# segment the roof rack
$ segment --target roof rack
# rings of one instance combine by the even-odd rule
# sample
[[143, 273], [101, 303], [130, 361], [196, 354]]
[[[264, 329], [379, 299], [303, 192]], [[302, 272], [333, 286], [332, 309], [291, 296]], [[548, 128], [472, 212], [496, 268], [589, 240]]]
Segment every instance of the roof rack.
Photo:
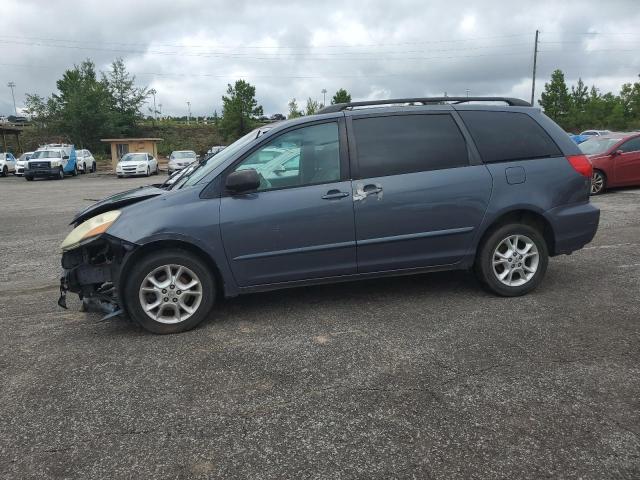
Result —
[[508, 97], [448, 97], [431, 97], [409, 98], [380, 100], [362, 101], [336, 104], [327, 106], [321, 109], [316, 113], [321, 114], [339, 112], [349, 108], [369, 106], [399, 104], [420, 104], [424, 105], [433, 104], [451, 103], [458, 104], [470, 102], [504, 102], [510, 106], [531, 107], [530, 103], [520, 99]]

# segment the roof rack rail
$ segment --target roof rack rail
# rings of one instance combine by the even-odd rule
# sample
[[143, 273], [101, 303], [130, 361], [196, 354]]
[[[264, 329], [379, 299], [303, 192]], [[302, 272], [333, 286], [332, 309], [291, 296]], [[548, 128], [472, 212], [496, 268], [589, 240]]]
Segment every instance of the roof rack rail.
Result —
[[420, 104], [425, 105], [443, 103], [451, 103], [458, 104], [470, 102], [495, 102], [499, 101], [504, 102], [510, 106], [531, 107], [530, 103], [524, 100], [516, 98], [506, 97], [448, 97], [430, 97], [408, 98], [380, 100], [363, 101], [335, 104], [324, 107], [317, 112], [319, 114], [339, 112], [349, 108], [369, 106], [399, 104]]

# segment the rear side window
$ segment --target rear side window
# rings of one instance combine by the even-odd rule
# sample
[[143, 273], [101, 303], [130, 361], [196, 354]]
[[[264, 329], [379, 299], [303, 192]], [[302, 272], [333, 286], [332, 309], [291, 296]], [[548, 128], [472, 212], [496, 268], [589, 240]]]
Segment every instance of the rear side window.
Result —
[[630, 152], [639, 151], [640, 149], [640, 137], [637, 137], [630, 140], [629, 140], [620, 146], [619, 150], [621, 150], [626, 153], [626, 152]]
[[531, 117], [523, 113], [494, 111], [460, 111], [459, 113], [470, 132], [484, 162], [496, 162], [562, 156], [561, 151], [542, 127]]
[[430, 114], [426, 115], [411, 115], [376, 117], [353, 120], [360, 178], [368, 178], [459, 167], [468, 165], [468, 158], [466, 142], [453, 118], [448, 114]]

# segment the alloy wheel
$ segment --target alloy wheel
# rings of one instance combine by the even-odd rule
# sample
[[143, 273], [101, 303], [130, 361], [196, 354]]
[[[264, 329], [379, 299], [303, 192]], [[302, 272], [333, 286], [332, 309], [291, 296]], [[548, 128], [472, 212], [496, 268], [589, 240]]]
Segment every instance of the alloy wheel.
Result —
[[198, 309], [202, 300], [202, 283], [195, 273], [184, 265], [170, 264], [157, 267], [146, 276], [142, 282], [139, 291], [139, 299], [143, 310], [152, 320], [166, 324], [174, 324], [182, 322], [191, 317]]
[[493, 253], [492, 262], [493, 271], [497, 279], [503, 284], [512, 287], [517, 287], [525, 284], [533, 278], [537, 270], [539, 261], [539, 255], [538, 250], [534, 242], [528, 237], [524, 235], [510, 235], [499, 243]]
[[601, 193], [604, 187], [604, 177], [602, 173], [597, 171], [594, 171], [592, 176], [591, 189], [591, 194], [596, 194]]

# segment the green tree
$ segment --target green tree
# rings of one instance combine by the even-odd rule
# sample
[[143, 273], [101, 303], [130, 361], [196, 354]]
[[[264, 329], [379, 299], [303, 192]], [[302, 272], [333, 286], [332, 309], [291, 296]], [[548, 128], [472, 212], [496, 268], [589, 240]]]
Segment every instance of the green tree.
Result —
[[541, 98], [539, 102], [546, 115], [561, 125], [566, 128], [565, 123], [570, 110], [571, 100], [565, 81], [564, 75], [562, 71], [558, 69], [553, 72], [549, 83], [545, 83], [544, 91], [541, 94]]
[[110, 71], [102, 76], [102, 83], [108, 90], [111, 96], [111, 111], [113, 118], [112, 122], [118, 134], [126, 135], [131, 133], [135, 130], [136, 124], [143, 116], [142, 111], [142, 107], [149, 95], [149, 90], [145, 87], [136, 87], [135, 82], [135, 77], [128, 72], [122, 58], [118, 58], [112, 63]]
[[289, 119], [301, 117], [303, 114], [299, 109], [295, 98], [293, 98], [289, 101], [288, 105], [289, 111], [287, 117]]
[[351, 102], [351, 96], [345, 89], [341, 88], [334, 95], [331, 101], [332, 104], [347, 103]]
[[222, 117], [220, 123], [223, 134], [228, 138], [237, 138], [248, 132], [254, 127], [257, 117], [263, 115], [263, 111], [262, 106], [258, 105], [255, 95], [256, 90], [254, 86], [243, 80], [237, 80], [234, 85], [228, 84], [227, 96], [222, 96], [223, 106]]
[[322, 108], [321, 104], [317, 101], [312, 99], [310, 96], [307, 100], [305, 111], [305, 115], [312, 115], [316, 113], [320, 108]]

